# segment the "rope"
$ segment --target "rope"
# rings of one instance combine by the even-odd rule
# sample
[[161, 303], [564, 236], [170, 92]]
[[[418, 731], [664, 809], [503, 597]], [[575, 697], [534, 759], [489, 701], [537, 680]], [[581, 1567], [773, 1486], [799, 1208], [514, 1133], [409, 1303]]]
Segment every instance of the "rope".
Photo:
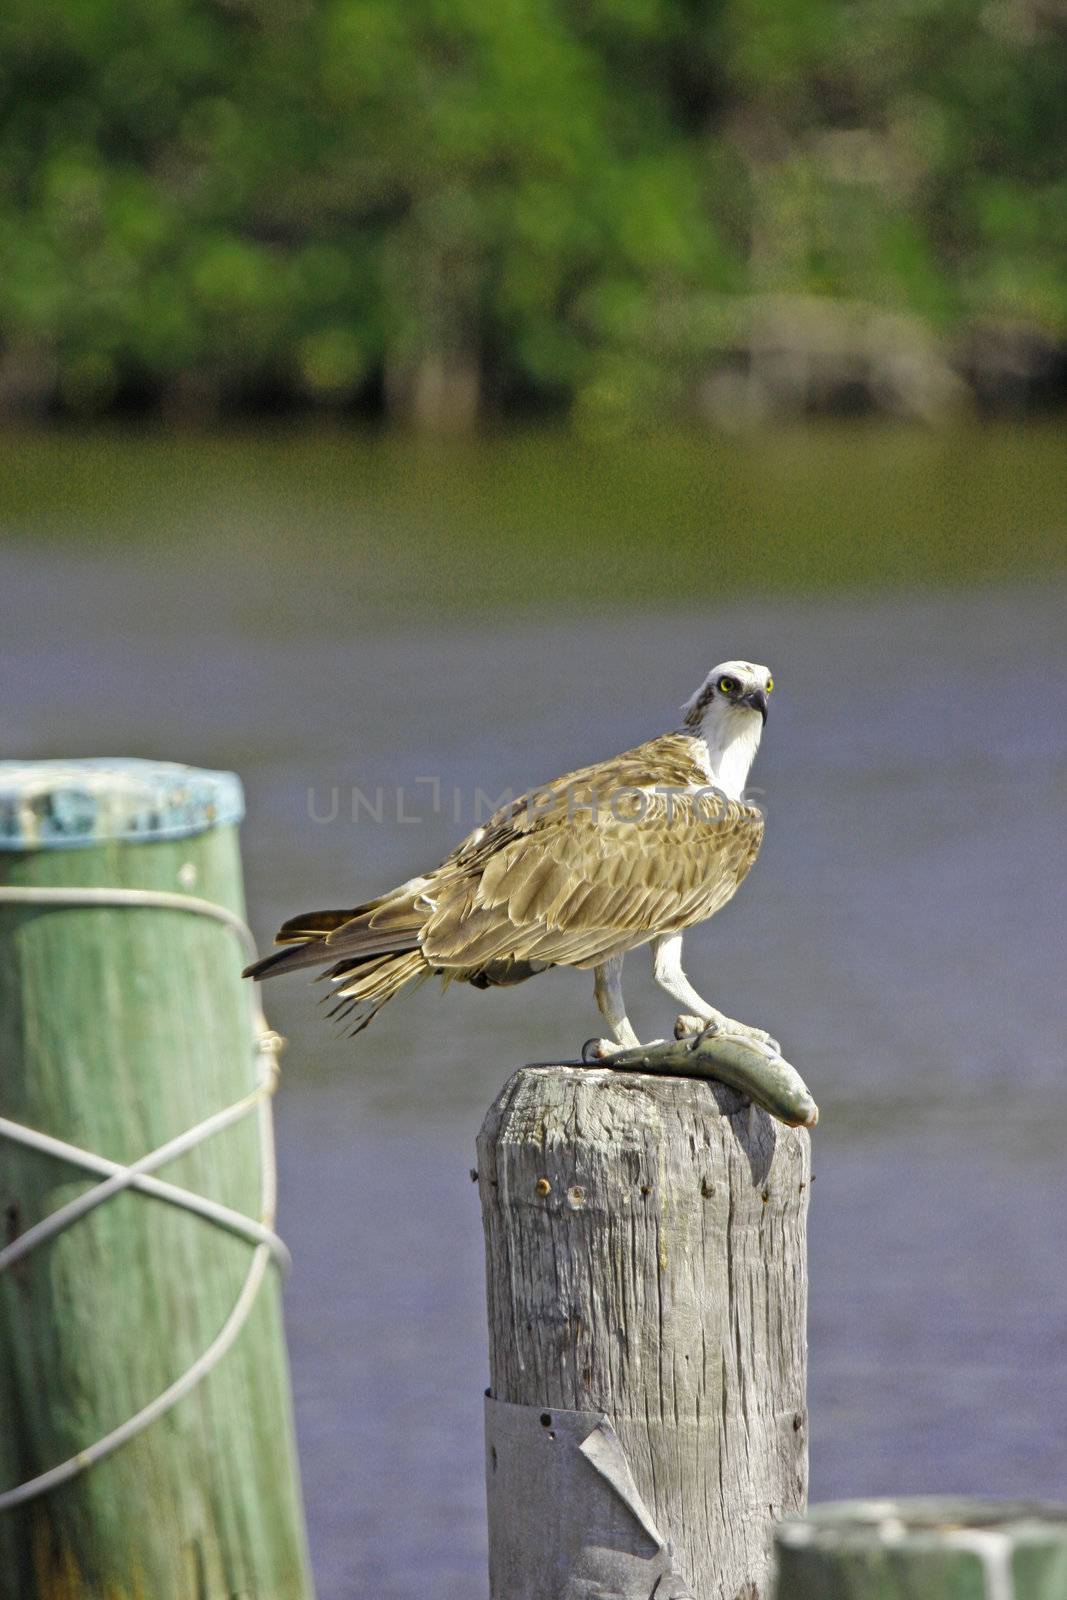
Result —
[[[278, 1266], [284, 1271], [290, 1270], [291, 1259], [285, 1243], [264, 1223], [209, 1198], [147, 1175], [142, 1163], [136, 1169], [128, 1168], [46, 1134], [0, 1117], [0, 1136], [98, 1175], [126, 1174], [129, 1178], [129, 1187], [198, 1214], [252, 1244], [267, 1243]], [[22, 1242], [29, 1235], [22, 1235], [13, 1245], [0, 1252], [0, 1270], [26, 1252]], [[36, 1226], [43, 1231], [53, 1217]], [[49, 1229], [38, 1242], [60, 1229]]]
[[[126, 1167], [6, 1118], [0, 1118], [0, 1137], [77, 1165], [105, 1180], [47, 1216], [0, 1251], [0, 1273], [117, 1193], [132, 1188], [193, 1212], [254, 1245], [247, 1276], [218, 1335], [184, 1373], [140, 1411], [92, 1445], [36, 1477], [0, 1493], [0, 1511], [20, 1506], [75, 1476], [147, 1428], [199, 1384], [232, 1347], [251, 1310], [271, 1259], [284, 1268], [289, 1262], [288, 1252], [272, 1228], [276, 1205], [276, 1163], [270, 1100], [278, 1081], [278, 1057], [283, 1041], [268, 1025], [255, 990], [249, 987], [258, 1068], [257, 1081], [250, 1093]], [[259, 1219], [250, 1218], [219, 1203], [151, 1176], [154, 1171], [251, 1113], [256, 1114], [260, 1148], [261, 1186]], [[210, 917], [231, 931], [251, 959], [257, 954], [253, 937], [240, 916], [206, 899], [174, 893], [139, 889], [0, 887], [0, 903], [60, 907], [124, 907], [168, 909]]]

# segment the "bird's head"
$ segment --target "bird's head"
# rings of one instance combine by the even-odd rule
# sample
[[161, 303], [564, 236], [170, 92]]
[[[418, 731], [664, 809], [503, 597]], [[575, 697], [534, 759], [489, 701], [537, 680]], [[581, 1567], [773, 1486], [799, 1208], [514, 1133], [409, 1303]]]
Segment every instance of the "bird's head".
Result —
[[755, 728], [754, 718], [760, 717], [760, 732], [767, 716], [768, 700], [774, 686], [772, 674], [766, 666], [743, 660], [729, 660], [716, 666], [684, 707], [686, 727], [706, 732], [710, 727], [728, 737], [731, 731], [739, 735]]
[[702, 759], [711, 782], [731, 799], [741, 799], [758, 747], [767, 713], [768, 698], [773, 688], [773, 677], [766, 666], [742, 660], [729, 660], [716, 666], [684, 707], [685, 728], [704, 748]]

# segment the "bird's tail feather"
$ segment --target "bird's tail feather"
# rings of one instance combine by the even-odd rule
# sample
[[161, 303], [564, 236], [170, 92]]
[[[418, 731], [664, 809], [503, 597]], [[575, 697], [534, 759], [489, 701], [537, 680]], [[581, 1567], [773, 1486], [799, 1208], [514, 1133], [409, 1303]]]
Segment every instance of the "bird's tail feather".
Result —
[[302, 913], [286, 921], [275, 936], [275, 942], [279, 944], [304, 943], [310, 940], [324, 938], [361, 914], [375, 907], [379, 902], [371, 902], [357, 907], [346, 909], [333, 909]]
[[303, 968], [321, 965], [331, 958], [329, 952], [321, 948], [321, 941], [288, 945], [256, 960], [243, 970], [242, 976], [258, 981]]
[[304, 913], [286, 923], [277, 935], [281, 947], [251, 964], [243, 975], [260, 980], [303, 968], [329, 966], [320, 976], [332, 983], [330, 1016], [354, 1021], [353, 1032], [361, 1031], [385, 1003], [404, 988], [429, 974], [430, 967], [418, 946], [422, 919], [410, 901], [386, 898], [352, 910]]
[[304, 968], [325, 965], [342, 957], [361, 962], [372, 957], [417, 948], [422, 919], [414, 910], [409, 899], [398, 902], [385, 898], [348, 910], [330, 910], [304, 913], [286, 922], [275, 937], [281, 947], [244, 968], [243, 976], [261, 980]]
[[385, 1003], [410, 985], [421, 983], [433, 970], [418, 947], [357, 961], [345, 960], [321, 975], [336, 986], [333, 994], [327, 997], [331, 1003], [328, 1014], [331, 1018], [352, 1022], [351, 1034], [358, 1033], [366, 1027]]

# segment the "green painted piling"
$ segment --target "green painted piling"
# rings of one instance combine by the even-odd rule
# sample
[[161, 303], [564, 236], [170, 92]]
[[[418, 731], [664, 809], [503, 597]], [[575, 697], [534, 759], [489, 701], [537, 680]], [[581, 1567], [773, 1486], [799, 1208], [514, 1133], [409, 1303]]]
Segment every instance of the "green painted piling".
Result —
[[[0, 1115], [121, 1163], [128, 1164], [250, 1092], [258, 1074], [249, 988], [239, 977], [243, 954], [233, 931], [208, 917], [177, 909], [13, 904], [0, 901]], [[0, 1513], [0, 1600], [311, 1600], [277, 1273], [271, 1264], [234, 1346], [196, 1387], [135, 1438], [58, 1487]], [[179, 1378], [220, 1333], [248, 1276], [254, 1246], [199, 1216], [145, 1193], [121, 1192], [0, 1273], [0, 1494], [45, 1472], [108, 1434]], [[236, 827], [242, 806], [236, 778], [154, 763], [90, 762], [25, 766], [0, 762], [0, 887], [143, 889], [198, 896], [244, 916]], [[159, 1170], [159, 1177], [255, 1218], [261, 1207], [261, 1145], [254, 1113]], [[0, 1137], [0, 1215], [6, 1244], [98, 1180], [55, 1158]]]
[[776, 1600], [1062, 1600], [1067, 1593], [1067, 1506], [933, 1497], [909, 1499], [844, 1502], [814, 1507], [805, 1519], [781, 1523], [775, 1531]]

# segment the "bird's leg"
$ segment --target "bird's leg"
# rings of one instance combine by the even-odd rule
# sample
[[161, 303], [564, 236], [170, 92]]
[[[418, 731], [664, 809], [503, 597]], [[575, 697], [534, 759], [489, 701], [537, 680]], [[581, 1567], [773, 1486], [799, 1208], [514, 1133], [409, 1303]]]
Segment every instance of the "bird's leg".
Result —
[[611, 1039], [590, 1040], [584, 1049], [583, 1054], [586, 1060], [604, 1059], [622, 1049], [637, 1047], [640, 1042], [628, 1019], [621, 984], [623, 956], [617, 956], [594, 968], [594, 993], [597, 1005], [612, 1035]]
[[681, 966], [682, 934], [676, 933], [657, 937], [652, 942], [653, 975], [658, 985], [704, 1025], [714, 1024], [723, 1031], [740, 1034], [770, 1045], [777, 1053], [780, 1048], [777, 1041], [764, 1030], [740, 1023], [726, 1016], [708, 1003], [693, 989]]

